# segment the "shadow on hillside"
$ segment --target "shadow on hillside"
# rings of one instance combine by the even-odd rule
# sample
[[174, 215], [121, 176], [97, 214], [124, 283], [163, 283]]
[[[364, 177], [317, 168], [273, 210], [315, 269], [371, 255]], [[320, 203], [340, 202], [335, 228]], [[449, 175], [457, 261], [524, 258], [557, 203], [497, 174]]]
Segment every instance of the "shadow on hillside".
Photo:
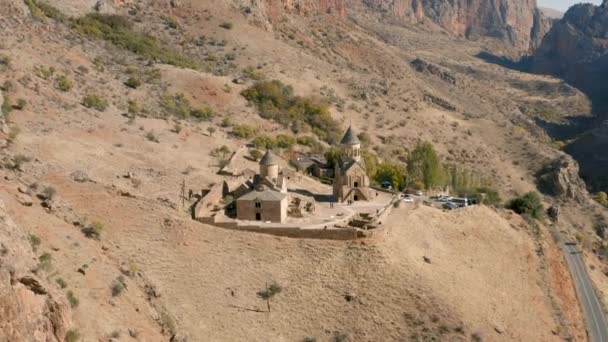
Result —
[[572, 116], [564, 118], [565, 122], [563, 123], [556, 123], [548, 122], [538, 118], [535, 119], [535, 123], [540, 127], [544, 129], [547, 134], [553, 139], [561, 141], [565, 141], [576, 138], [578, 136], [592, 129], [596, 126], [597, 120], [595, 117], [583, 117]]
[[506, 68], [519, 71], [526, 72], [530, 69], [531, 62], [531, 58], [527, 56], [522, 58], [518, 61], [514, 61], [508, 58], [503, 56], [499, 56], [492, 54], [488, 52], [481, 52], [474, 56], [486, 62], [491, 64], [495, 64]]

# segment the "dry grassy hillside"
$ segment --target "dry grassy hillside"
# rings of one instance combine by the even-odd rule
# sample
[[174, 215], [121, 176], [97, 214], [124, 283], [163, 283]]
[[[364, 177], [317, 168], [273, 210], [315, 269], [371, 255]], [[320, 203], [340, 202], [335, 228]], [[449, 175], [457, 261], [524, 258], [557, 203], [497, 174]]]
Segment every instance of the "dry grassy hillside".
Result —
[[[322, 98], [331, 102], [331, 115], [345, 128], [349, 123], [372, 136], [369, 148], [384, 159], [396, 159], [421, 140], [432, 141], [444, 160], [456, 163], [491, 180], [504, 196], [533, 189], [535, 171], [560, 154], [536, 125], [535, 116], [557, 122], [570, 110], [587, 111], [586, 98], [553, 78], [520, 74], [473, 57], [482, 50], [480, 43], [460, 40], [425, 26], [408, 27], [385, 22], [353, 0], [350, 20], [321, 16], [288, 16], [269, 27], [258, 27], [228, 1], [178, 1], [176, 7], [162, 1], [132, 1], [112, 9], [132, 21], [136, 32], [146, 32], [160, 39], [160, 53], [156, 57], [142, 56], [78, 31], [70, 21], [30, 13], [26, 4], [16, 0], [0, 0], [0, 81], [5, 102], [15, 103], [3, 128], [1, 196], [18, 228], [41, 239], [36, 254], [50, 253], [51, 268], [38, 276], [51, 282], [65, 281], [56, 291], [72, 291], [80, 303], [74, 306], [71, 328], [79, 330], [83, 342], [104, 339], [159, 341], [295, 341], [314, 336], [318, 341], [361, 340], [533, 340], [584, 339], [570, 280], [547, 230], [537, 238], [522, 220], [484, 207], [452, 215], [422, 207], [396, 210], [387, 224], [388, 235], [379, 241], [341, 242], [290, 239], [227, 231], [192, 221], [179, 197], [181, 183], [197, 192], [225, 179], [216, 174], [219, 168], [213, 151], [225, 144], [232, 152], [252, 139], [238, 139], [231, 132], [235, 125], [246, 123], [256, 128], [258, 134], [292, 133], [279, 124], [261, 118], [239, 93], [260, 79], [277, 79], [292, 86], [297, 94]], [[192, 109], [211, 110], [212, 116], [199, 121], [168, 115], [167, 101], [182, 93]], [[82, 16], [92, 10], [92, 2], [49, 0], [65, 15]], [[255, 293], [275, 280], [284, 290], [273, 299], [271, 314]], [[419, 72], [410, 63], [418, 56], [445, 73]], [[181, 67], [160, 62], [168, 57], [197, 67]], [[42, 207], [43, 198], [52, 196], [52, 209]], [[142, 81], [139, 86], [129, 85], [131, 77]], [[575, 223], [580, 213], [569, 213]]]

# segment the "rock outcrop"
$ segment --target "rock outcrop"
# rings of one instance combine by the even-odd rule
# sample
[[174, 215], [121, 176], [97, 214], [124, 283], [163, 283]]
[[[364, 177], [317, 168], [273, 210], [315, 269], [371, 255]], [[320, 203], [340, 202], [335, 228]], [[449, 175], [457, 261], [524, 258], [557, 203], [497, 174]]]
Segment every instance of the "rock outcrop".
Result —
[[606, 80], [608, 76], [608, 0], [604, 0], [603, 5], [595, 6], [591, 4], [579, 4], [572, 7], [567, 11], [563, 18], [555, 23], [550, 31], [546, 36], [534, 55], [532, 66], [533, 72], [559, 76], [586, 93], [593, 99], [595, 106], [608, 104], [608, 84]]
[[554, 196], [571, 199], [583, 203], [588, 197], [588, 195], [585, 184], [579, 175], [579, 167], [576, 161], [568, 155], [563, 155], [547, 165], [537, 173], [537, 181], [539, 189], [545, 193]]
[[62, 295], [43, 279], [32, 272], [36, 267], [36, 258], [28, 241], [27, 235], [17, 227], [7, 214], [4, 204], [0, 198], [0, 341], [42, 341], [46, 342], [63, 341], [70, 323], [68, 316], [69, 308]]

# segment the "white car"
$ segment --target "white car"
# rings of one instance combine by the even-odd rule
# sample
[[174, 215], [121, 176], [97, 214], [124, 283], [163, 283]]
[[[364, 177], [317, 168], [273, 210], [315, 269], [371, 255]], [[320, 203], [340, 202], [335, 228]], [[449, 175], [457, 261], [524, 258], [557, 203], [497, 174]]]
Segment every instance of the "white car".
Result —
[[406, 203], [414, 203], [414, 199], [410, 197], [405, 197], [404, 199], [403, 197], [403, 202]]

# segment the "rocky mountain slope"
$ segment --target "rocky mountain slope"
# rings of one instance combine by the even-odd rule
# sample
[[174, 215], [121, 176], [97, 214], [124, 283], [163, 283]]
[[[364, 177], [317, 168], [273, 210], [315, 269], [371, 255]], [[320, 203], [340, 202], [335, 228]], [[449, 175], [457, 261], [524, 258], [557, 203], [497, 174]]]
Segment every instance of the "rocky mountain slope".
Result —
[[494, 38], [511, 46], [511, 55], [515, 56], [531, 52], [539, 45], [543, 37], [549, 29], [552, 21], [537, 8], [535, 0], [456, 1], [452, 2], [440, 0], [315, 0], [295, 1], [291, 0], [273, 1], [254, 1], [232, 0], [240, 7], [244, 9], [258, 21], [267, 27], [282, 20], [287, 18], [287, 13], [296, 13], [302, 15], [314, 13], [326, 13], [338, 18], [344, 19], [354, 12], [358, 2], [362, 1], [370, 9], [385, 14], [387, 20], [402, 20], [408, 23], [428, 24], [435, 23], [450, 33], [471, 39], [480, 39], [486, 37]]
[[[603, 215], [582, 187], [575, 168], [536, 123], [538, 117], [560, 120], [571, 111], [590, 112], [585, 95], [553, 77], [526, 74], [489, 64], [476, 57], [485, 47], [484, 43], [449, 34], [436, 26], [392, 19], [359, 1], [235, 2], [231, 0], [107, 1], [96, 10], [96, 1], [48, 0], [58, 12], [32, 5], [40, 1], [0, 0], [0, 35], [0, 77], [5, 113], [0, 131], [0, 195], [20, 232], [7, 238], [24, 249], [22, 258], [52, 260], [48, 269], [34, 275], [27, 266], [22, 274], [35, 276], [60, 298], [69, 292], [79, 301], [67, 314], [84, 341], [119, 339], [147, 341], [340, 340], [585, 340], [570, 278], [551, 235], [558, 232], [594, 248], [601, 244], [592, 228]], [[182, 184], [196, 193], [231, 177], [217, 174], [221, 160], [217, 151], [244, 148], [256, 136], [283, 134], [319, 140], [313, 132], [286, 127], [257, 110], [240, 93], [261, 80], [278, 80], [292, 87], [296, 95], [328, 102], [330, 115], [344, 130], [348, 124], [367, 134], [365, 148], [382, 159], [399, 162], [419, 141], [432, 141], [442, 161], [457, 166], [480, 179], [487, 179], [506, 198], [535, 189], [539, 170], [544, 181], [554, 183], [545, 204], [563, 203], [561, 225], [531, 224], [507, 210], [480, 207], [452, 214], [423, 206], [395, 210], [383, 240], [346, 242], [288, 239], [220, 229], [191, 220], [188, 210], [193, 201], [179, 197]], [[255, 293], [274, 280], [283, 286], [269, 313]], [[143, 51], [124, 42], [140, 32], [155, 38]], [[312, 150], [307, 145], [276, 149], [282, 157]], [[102, 18], [124, 31], [115, 32], [96, 21], [100, 12], [120, 15]], [[39, 238], [36, 251], [26, 248], [29, 234]], [[244, 124], [253, 130], [252, 135], [235, 134]], [[601, 262], [590, 252], [586, 257], [600, 268]], [[6, 302], [11, 303], [20, 296], [11, 291]], [[255, 169], [255, 163], [243, 157], [241, 162]], [[105, 40], [103, 29], [116, 34]], [[600, 288], [608, 282], [598, 273]]]
[[592, 4], [579, 4], [570, 8], [561, 20], [557, 21], [544, 39], [541, 45], [533, 56], [531, 71], [538, 73], [555, 75], [564, 79], [587, 94], [593, 102], [593, 108], [596, 118], [592, 129], [585, 133], [570, 136], [573, 142], [565, 149], [581, 163], [581, 172], [588, 185], [598, 191], [608, 189], [608, 179], [604, 170], [608, 167], [607, 151], [605, 147], [608, 143], [608, 127], [605, 121], [608, 117], [608, 85], [605, 81], [608, 77], [608, 1], [604, 1], [602, 5], [596, 6]]
[[604, 1], [602, 5], [596, 6], [592, 4], [579, 4], [572, 7], [566, 12], [563, 18], [555, 23], [534, 55], [532, 68], [534, 72], [556, 75], [563, 78], [585, 92], [596, 101], [596, 106], [607, 106], [608, 100], [605, 95], [608, 91], [608, 86], [605, 81], [608, 76], [608, 1]]

